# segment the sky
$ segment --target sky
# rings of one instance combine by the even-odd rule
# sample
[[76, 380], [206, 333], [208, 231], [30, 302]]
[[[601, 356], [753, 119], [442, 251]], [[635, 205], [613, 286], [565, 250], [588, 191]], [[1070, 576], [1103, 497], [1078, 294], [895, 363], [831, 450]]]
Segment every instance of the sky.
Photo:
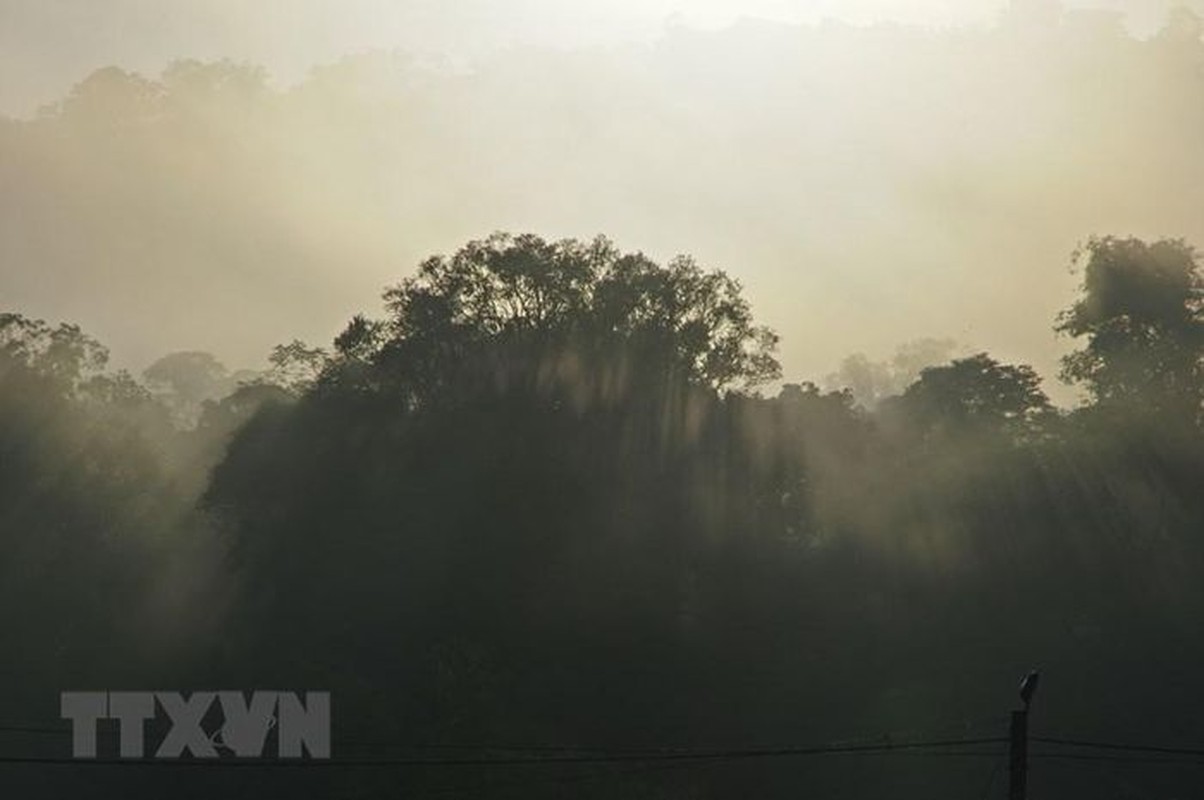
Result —
[[[420, 260], [500, 230], [582, 239], [605, 233], [624, 251], [642, 250], [660, 261], [684, 252], [741, 280], [758, 320], [779, 331], [785, 380], [822, 380], [853, 352], [887, 362], [898, 346], [924, 339], [954, 340], [959, 352], [989, 351], [1003, 361], [1034, 364], [1060, 402], [1074, 397], [1053, 379], [1068, 344], [1050, 329], [1077, 289], [1070, 253], [1090, 235], [1178, 236], [1204, 245], [1204, 172], [1199, 43], [1146, 45], [1171, 5], [1153, 0], [1098, 0], [1089, 10], [1113, 13], [1130, 26], [1110, 28], [1107, 13], [1081, 13], [1051, 37], [1006, 34], [1000, 4], [983, 0], [814, 0], [654, 0], [593, 3], [558, 0], [340, 0], [108, 0], [0, 0], [0, 114], [27, 121], [0, 123], [0, 309], [78, 323], [112, 347], [115, 364], [138, 371], [167, 351], [208, 349], [233, 368], [262, 367], [271, 346], [298, 338], [325, 345], [354, 313], [379, 314], [381, 289], [410, 274]], [[112, 64], [138, 73], [172, 97], [170, 112], [140, 113], [136, 78], [92, 71]], [[263, 65], [269, 78], [238, 66], [165, 66], [186, 58]], [[383, 50], [420, 54], [418, 62], [380, 55]]]
[[[364, 49], [397, 48], [463, 59], [505, 45], [529, 43], [569, 46], [649, 40], [673, 22], [704, 27], [724, 26], [741, 17], [811, 23], [826, 18], [862, 23], [889, 21], [928, 26], [987, 25], [998, 17], [1005, 0], [255, 0], [0, 0], [0, 113], [24, 116], [61, 96], [74, 83], [94, 69], [113, 64], [153, 73], [177, 58], [230, 59], [264, 64], [279, 81], [299, 80], [310, 67]], [[1117, 11], [1140, 33], [1154, 28], [1176, 0], [1078, 0], [1067, 5]]]

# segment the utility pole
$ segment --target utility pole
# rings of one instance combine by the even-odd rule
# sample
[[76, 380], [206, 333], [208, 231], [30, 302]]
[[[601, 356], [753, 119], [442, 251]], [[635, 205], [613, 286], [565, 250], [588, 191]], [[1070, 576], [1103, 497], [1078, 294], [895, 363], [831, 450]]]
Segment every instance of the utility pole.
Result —
[[1027, 756], [1028, 734], [1028, 714], [1030, 703], [1037, 687], [1040, 674], [1036, 671], [1032, 671], [1023, 680], [1020, 687], [1020, 694], [1023, 704], [1023, 709], [1011, 711], [1009, 762], [1009, 800], [1027, 800]]

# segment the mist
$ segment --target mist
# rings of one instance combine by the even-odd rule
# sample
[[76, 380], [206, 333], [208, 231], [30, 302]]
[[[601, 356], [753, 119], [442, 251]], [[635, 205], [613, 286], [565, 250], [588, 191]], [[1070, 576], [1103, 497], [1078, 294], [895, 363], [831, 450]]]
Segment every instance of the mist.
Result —
[[1017, 8], [988, 25], [948, 28], [752, 21], [711, 30], [674, 25], [642, 44], [563, 48], [519, 44], [454, 65], [383, 50], [338, 58], [283, 88], [257, 63], [182, 61], [145, 75], [113, 66], [91, 73], [33, 119], [11, 119], [3, 125], [2, 257], [6, 303], [45, 317], [77, 320], [110, 344], [118, 362], [140, 369], [165, 350], [205, 349], [238, 366], [260, 367], [271, 346], [294, 337], [326, 342], [352, 312], [371, 307], [379, 286], [407, 273], [421, 258], [493, 230], [536, 230], [554, 236], [607, 236], [660, 258], [684, 251], [741, 279], [762, 318], [782, 334], [784, 375], [796, 379], [826, 374], [852, 351], [884, 359], [900, 341], [936, 336], [1033, 364], [1050, 377], [1064, 348], [1044, 325], [1074, 291], [1069, 254], [1088, 235], [1103, 233], [1199, 238], [1199, 72], [1193, 17], [1141, 39], [1125, 29], [1120, 14], [1083, 9], [1044, 15]]
[[[31, 3], [0, 0], [0, 633], [8, 698], [0, 712], [0, 790], [24, 796], [625, 798], [942, 797], [1184, 798], [1198, 794], [1200, 772], [1204, 519], [1204, 179], [1204, 20], [1158, 3], [819, 2], [493, 3]], [[226, 709], [262, 687], [330, 693], [329, 747], [280, 758], [284, 713], [272, 705], [255, 739]], [[64, 691], [150, 699], [151, 718], [107, 707], [89, 755]], [[152, 748], [181, 721], [169, 704], [201, 702], [226, 690], [178, 752]], [[153, 747], [131, 753], [131, 722]]]

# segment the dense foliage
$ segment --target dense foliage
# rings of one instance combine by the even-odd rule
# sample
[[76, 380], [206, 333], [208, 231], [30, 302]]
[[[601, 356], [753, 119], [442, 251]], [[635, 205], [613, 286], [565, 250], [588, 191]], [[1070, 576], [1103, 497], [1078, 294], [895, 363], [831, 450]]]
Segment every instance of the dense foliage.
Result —
[[[77, 329], [6, 314], [0, 320], [0, 533], [8, 554], [1, 586], [9, 667], [19, 683], [52, 697], [69, 683], [324, 687], [336, 696], [335, 748], [344, 756], [429, 754], [431, 746], [542, 744], [591, 748], [769, 745], [890, 735], [1000, 735], [1018, 676], [1035, 663], [1047, 674], [1035, 721], [1042, 729], [1129, 740], [1191, 740], [1204, 734], [1194, 678], [1204, 663], [1196, 626], [1204, 605], [1204, 515], [1199, 261], [1184, 242], [1094, 239], [1085, 247], [1082, 297], [1057, 322], [1080, 348], [1066, 358], [1066, 377], [1084, 383], [1090, 401], [1072, 412], [1052, 407], [1032, 369], [980, 354], [925, 368], [904, 392], [865, 409], [848, 393], [789, 383], [767, 398], [751, 390], [776, 377], [773, 334], [756, 325], [735, 281], [680, 258], [663, 266], [610, 244], [497, 235], [428, 261], [386, 293], [384, 318], [355, 317], [328, 350], [293, 342], [274, 351], [271, 372], [238, 380], [205, 354], [174, 353], [149, 368], [146, 389], [128, 374], [105, 372], [106, 351]], [[827, 795], [920, 797], [982, 790], [983, 764], [886, 758], [712, 765], [669, 771], [584, 767], [498, 773], [410, 769], [279, 780], [275, 790], [366, 797], [397, 790], [416, 795], [697, 797]], [[1094, 798], [1107, 776], [1048, 768], [1038, 774], [1048, 793]], [[1193, 766], [1140, 774], [1153, 796], [1197, 785]], [[178, 791], [232, 795], [251, 784], [213, 775]], [[12, 713], [46, 713], [34, 690]]]

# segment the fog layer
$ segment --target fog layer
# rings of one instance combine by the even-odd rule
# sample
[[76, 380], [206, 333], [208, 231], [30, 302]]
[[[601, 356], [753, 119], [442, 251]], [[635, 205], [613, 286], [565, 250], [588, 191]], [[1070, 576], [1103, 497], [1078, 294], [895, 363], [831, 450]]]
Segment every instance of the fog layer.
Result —
[[826, 375], [851, 351], [885, 360], [898, 342], [936, 336], [1034, 365], [1049, 376], [1061, 349], [1047, 322], [1073, 296], [1070, 251], [1092, 233], [1201, 239], [1201, 90], [1204, 52], [1197, 18], [1181, 13], [1150, 38], [1135, 38], [1116, 15], [1094, 11], [1040, 13], [1039, 4], [1021, 4], [989, 30], [746, 22], [714, 32], [672, 26], [650, 45], [569, 50], [519, 46], [455, 66], [377, 52], [344, 58], [283, 89], [260, 66], [180, 61], [155, 76], [108, 68], [91, 74], [37, 119], [0, 121], [0, 281], [3, 304], [41, 316], [76, 320], [112, 345], [117, 362], [139, 369], [165, 350], [207, 349], [233, 365], [260, 366], [271, 346], [298, 335], [326, 342], [353, 311], [372, 307], [379, 286], [405, 276], [421, 258], [497, 229], [538, 230], [552, 237], [609, 234], [621, 245], [662, 259], [684, 250], [742, 280], [759, 317], [780, 333], [786, 379]]

